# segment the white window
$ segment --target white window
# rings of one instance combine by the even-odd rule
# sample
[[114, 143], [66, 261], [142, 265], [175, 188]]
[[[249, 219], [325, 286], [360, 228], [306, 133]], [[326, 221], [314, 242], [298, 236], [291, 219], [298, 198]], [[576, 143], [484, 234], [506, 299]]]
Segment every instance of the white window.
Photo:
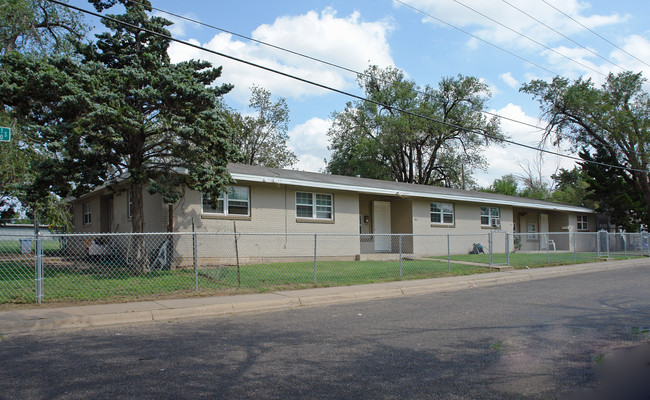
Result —
[[302, 192], [296, 192], [296, 217], [299, 218], [333, 220], [333, 199], [331, 194], [325, 194]]
[[91, 224], [91, 204], [89, 203], [83, 203], [82, 207], [83, 217], [83, 225], [87, 225]]
[[212, 201], [212, 197], [206, 193], [202, 193], [202, 212], [206, 214], [233, 215], [242, 216], [246, 216], [250, 215], [250, 209], [249, 188], [245, 187], [231, 186], [219, 194], [219, 195], [215, 202]]
[[127, 193], [127, 210], [128, 218], [131, 219], [133, 215], [133, 209], [132, 192], [130, 189]]
[[500, 226], [500, 211], [498, 207], [481, 207], [480, 210], [481, 226], [493, 226], [495, 227]]
[[454, 224], [454, 208], [452, 204], [442, 203], [430, 203], [430, 217], [431, 223], [440, 224]]
[[577, 218], [577, 230], [582, 231], [587, 231], [588, 229], [588, 216], [586, 215], [578, 215]]
[[530, 240], [536, 240], [538, 239], [537, 234], [537, 225], [534, 223], [528, 223], [527, 231], [528, 233], [527, 238]]

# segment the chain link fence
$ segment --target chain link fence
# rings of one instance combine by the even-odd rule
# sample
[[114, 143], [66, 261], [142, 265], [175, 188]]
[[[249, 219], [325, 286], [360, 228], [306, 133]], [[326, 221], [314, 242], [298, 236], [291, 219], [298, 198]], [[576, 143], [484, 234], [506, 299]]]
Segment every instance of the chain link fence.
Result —
[[649, 256], [649, 238], [648, 233], [630, 233], [624, 232], [612, 233], [604, 231], [599, 232], [573, 232], [525, 233], [513, 235], [513, 253], [508, 254], [510, 260], [508, 264], [518, 266], [530, 264], [535, 267], [541, 263], [551, 265], [581, 263], [604, 259], [622, 259], [634, 257]]
[[478, 234], [423, 235], [407, 234], [344, 235], [330, 234], [176, 233], [118, 234], [0, 234], [0, 303], [30, 303], [34, 302], [139, 299], [192, 294], [226, 294], [320, 286], [345, 285], [404, 279], [412, 279], [486, 272], [495, 267], [510, 265], [518, 268], [584, 262], [605, 258], [624, 258], [648, 255], [648, 234], [576, 233], [510, 234], [494, 230]]

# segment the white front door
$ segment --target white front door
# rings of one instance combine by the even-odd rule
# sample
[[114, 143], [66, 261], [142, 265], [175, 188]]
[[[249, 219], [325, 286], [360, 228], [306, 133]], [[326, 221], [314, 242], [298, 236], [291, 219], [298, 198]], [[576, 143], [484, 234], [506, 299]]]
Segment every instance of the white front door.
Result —
[[541, 214], [540, 217], [540, 227], [539, 232], [541, 233], [540, 242], [540, 249], [543, 250], [547, 250], [548, 248], [548, 238], [549, 240], [548, 233], [549, 223], [548, 218], [548, 214]]
[[[378, 201], [373, 201], [373, 234], [387, 234], [391, 233], [391, 225], [390, 202]], [[391, 237], [382, 235], [380, 236], [374, 235], [374, 243], [375, 251], [386, 252], [391, 251]]]

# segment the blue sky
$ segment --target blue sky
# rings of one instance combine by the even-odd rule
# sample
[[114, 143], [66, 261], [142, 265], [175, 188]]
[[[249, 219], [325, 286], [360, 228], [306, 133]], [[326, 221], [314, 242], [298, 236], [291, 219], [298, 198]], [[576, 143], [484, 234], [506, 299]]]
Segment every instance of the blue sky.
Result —
[[[650, 3], [646, 0], [627, 1], [523, 0], [400, 0], [438, 19], [434, 20], [398, 2], [390, 0], [358, 1], [256, 1], [218, 2], [202, 0], [152, 0], [154, 7], [362, 72], [370, 64], [397, 66], [420, 85], [436, 85], [442, 77], [460, 74], [478, 77], [488, 84], [492, 92], [489, 108], [492, 112], [526, 123], [540, 126], [538, 105], [528, 96], [518, 92], [519, 87], [532, 79], [551, 79], [556, 73], [573, 79], [583, 75], [601, 83], [607, 73], [621, 71], [620, 67], [650, 76], [650, 33], [649, 29]], [[175, 43], [169, 50], [173, 61], [201, 58], [224, 67], [222, 82], [233, 83], [235, 88], [225, 99], [229, 105], [246, 113], [250, 86], [257, 85], [266, 88], [275, 96], [285, 97], [290, 107], [290, 145], [301, 161], [293, 168], [314, 171], [324, 168], [323, 158], [329, 158], [327, 134], [332, 112], [342, 110], [349, 98], [234, 62]], [[213, 29], [173, 18], [161, 11], [155, 13], [177, 22], [171, 29], [174, 37], [360, 95], [354, 74], [266, 47]], [[487, 186], [496, 178], [508, 173], [523, 174], [527, 164], [535, 169], [536, 152], [512, 146], [489, 148], [485, 154], [489, 163], [487, 170], [474, 173], [479, 186]], [[502, 119], [502, 130], [514, 141], [537, 146], [541, 137], [540, 129]], [[559, 167], [571, 168], [572, 161], [546, 155], [541, 164], [541, 173], [548, 178]], [[553, 6], [598, 34], [598, 36], [558, 12]], [[71, 4], [90, 9], [89, 3], [81, 0], [72, 0]], [[100, 25], [94, 17], [87, 17], [92, 25]]]

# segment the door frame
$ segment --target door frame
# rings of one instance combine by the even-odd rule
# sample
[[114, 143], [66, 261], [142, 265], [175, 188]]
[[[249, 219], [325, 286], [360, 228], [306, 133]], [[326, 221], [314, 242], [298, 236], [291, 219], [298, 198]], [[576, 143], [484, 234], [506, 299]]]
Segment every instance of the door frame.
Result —
[[[372, 228], [373, 234], [391, 234], [391, 213], [390, 202], [386, 201], [373, 201], [373, 224]], [[374, 236], [374, 249], [378, 252], [391, 252], [391, 236], [381, 236]]]

